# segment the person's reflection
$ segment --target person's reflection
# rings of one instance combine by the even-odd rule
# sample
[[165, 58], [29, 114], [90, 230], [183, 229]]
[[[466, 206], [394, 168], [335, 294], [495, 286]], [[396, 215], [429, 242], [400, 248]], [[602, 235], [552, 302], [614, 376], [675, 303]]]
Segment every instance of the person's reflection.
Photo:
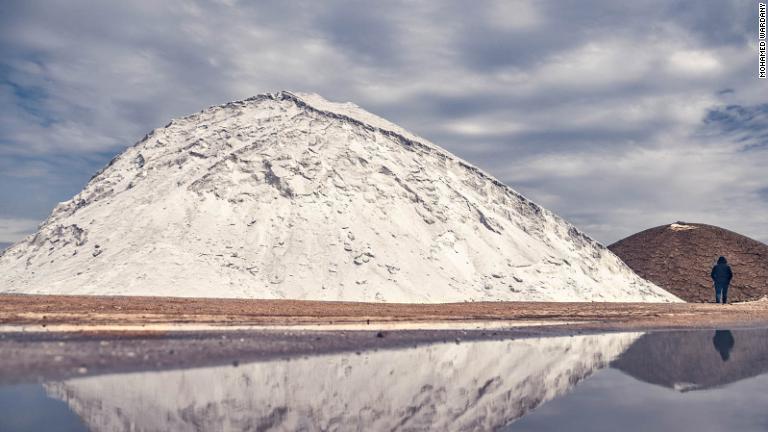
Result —
[[715, 348], [719, 353], [723, 361], [728, 361], [730, 354], [730, 352], [734, 346], [735, 340], [730, 330], [716, 330], [713, 339], [713, 344]]

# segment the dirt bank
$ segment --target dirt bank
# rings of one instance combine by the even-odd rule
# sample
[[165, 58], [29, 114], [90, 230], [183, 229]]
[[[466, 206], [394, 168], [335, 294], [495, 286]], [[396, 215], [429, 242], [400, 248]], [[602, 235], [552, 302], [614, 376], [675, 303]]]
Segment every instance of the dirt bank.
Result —
[[413, 328], [419, 324], [450, 323], [455, 327], [461, 327], [463, 323], [502, 322], [506, 325], [525, 325], [558, 324], [562, 327], [576, 329], [636, 330], [670, 328], [704, 328], [722, 326], [742, 327], [768, 325], [768, 301], [728, 305], [705, 304], [591, 303], [487, 302], [440, 304], [397, 304], [326, 302], [282, 300], [191, 299], [183, 298], [0, 295], [0, 324], [6, 332], [16, 326], [24, 326], [25, 330], [36, 330], [106, 328], [133, 330], [145, 326], [147, 331], [167, 325], [177, 329], [187, 326], [199, 329], [201, 325], [220, 327], [283, 326], [347, 325], [377, 325], [407, 323]]

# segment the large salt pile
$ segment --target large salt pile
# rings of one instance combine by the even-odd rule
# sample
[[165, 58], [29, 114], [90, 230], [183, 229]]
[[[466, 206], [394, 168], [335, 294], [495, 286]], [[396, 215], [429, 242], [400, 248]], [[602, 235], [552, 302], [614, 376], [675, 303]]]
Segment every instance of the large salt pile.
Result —
[[0, 291], [10, 293], [185, 296], [405, 302], [444, 302], [482, 300], [605, 301], [679, 301], [676, 297], [637, 276], [615, 255], [559, 217], [527, 199], [484, 172], [431, 143], [352, 104], [333, 104], [316, 95], [281, 92], [210, 108], [157, 129], [114, 159], [74, 198], [57, 206], [38, 232], [0, 254]]

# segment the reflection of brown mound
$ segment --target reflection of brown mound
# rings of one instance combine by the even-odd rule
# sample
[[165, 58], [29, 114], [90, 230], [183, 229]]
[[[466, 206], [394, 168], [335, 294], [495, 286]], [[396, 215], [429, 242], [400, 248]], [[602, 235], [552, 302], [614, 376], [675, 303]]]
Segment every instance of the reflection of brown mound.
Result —
[[638, 274], [687, 301], [714, 301], [714, 290], [710, 275], [711, 268], [720, 255], [726, 256], [734, 272], [734, 278], [728, 293], [728, 301], [744, 301], [758, 299], [768, 294], [768, 245], [730, 231], [710, 225], [679, 222], [646, 230], [614, 243], [608, 248], [621, 258]]
[[611, 365], [639, 380], [683, 391], [716, 387], [768, 372], [768, 330], [753, 330], [667, 332], [647, 334], [640, 338]]

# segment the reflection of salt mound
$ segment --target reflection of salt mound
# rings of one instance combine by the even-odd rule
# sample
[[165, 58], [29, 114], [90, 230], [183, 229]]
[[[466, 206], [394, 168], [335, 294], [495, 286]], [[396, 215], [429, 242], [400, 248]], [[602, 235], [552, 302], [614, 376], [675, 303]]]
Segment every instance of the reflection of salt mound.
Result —
[[634, 334], [603, 335], [445, 344], [412, 349], [363, 353], [359, 355], [348, 353], [249, 364], [238, 367], [226, 366], [188, 370], [100, 376], [47, 384], [48, 393], [66, 401], [94, 431], [130, 430], [134, 431], [257, 430], [489, 430], [511, 422], [542, 403], [562, 394], [621, 354], [640, 335]]

